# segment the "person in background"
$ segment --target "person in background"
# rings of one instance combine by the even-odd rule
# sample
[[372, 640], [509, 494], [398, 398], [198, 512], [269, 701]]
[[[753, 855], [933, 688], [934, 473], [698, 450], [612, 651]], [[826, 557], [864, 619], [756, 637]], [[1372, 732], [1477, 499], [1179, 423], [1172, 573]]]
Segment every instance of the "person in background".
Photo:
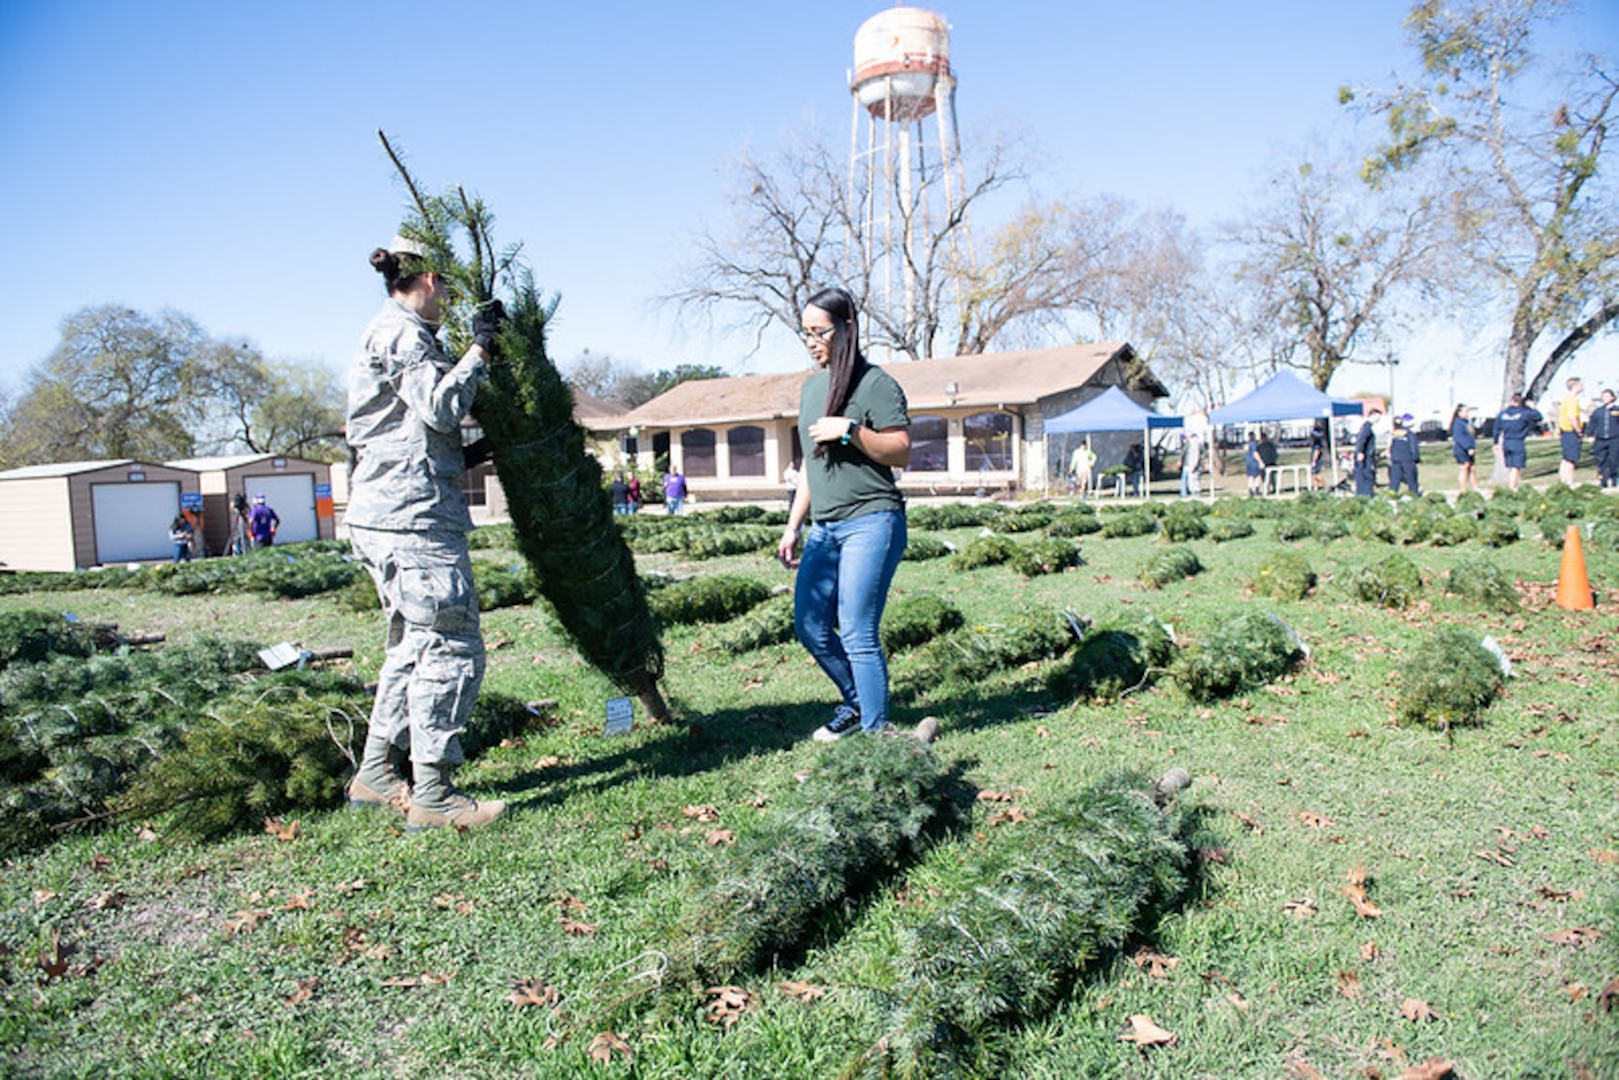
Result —
[[238, 492], [233, 495], [232, 510], [232, 527], [228, 550], [229, 555], [245, 555], [251, 546], [251, 535], [249, 526], [250, 506], [245, 494]]
[[1593, 450], [1599, 477], [1599, 485], [1604, 488], [1619, 487], [1619, 409], [1613, 389], [1604, 389], [1586, 425], [1586, 430], [1593, 438]]
[[1375, 492], [1378, 466], [1375, 421], [1382, 413], [1374, 407], [1366, 415], [1355, 439], [1353, 457], [1353, 468], [1355, 495], [1359, 497], [1371, 497]]
[[1261, 430], [1257, 451], [1265, 473], [1272, 478], [1271, 490], [1280, 491], [1279, 478], [1269, 471], [1277, 465], [1278, 459], [1278, 452], [1277, 447], [1268, 430]]
[[798, 421], [801, 445], [813, 448], [776, 552], [783, 565], [798, 570], [794, 591], [795, 627], [799, 639], [836, 688], [841, 699], [830, 721], [813, 733], [817, 741], [833, 741], [856, 732], [878, 732], [888, 723], [888, 671], [879, 632], [890, 584], [907, 545], [905, 503], [893, 472], [908, 465], [911, 448], [907, 400], [897, 381], [883, 369], [867, 362], [859, 347], [857, 310], [852, 295], [840, 288], [829, 288], [812, 295], [801, 315], [802, 335], [817, 370], [802, 386]]
[[1507, 471], [1509, 489], [1518, 491], [1522, 470], [1526, 464], [1526, 439], [1543, 424], [1544, 418], [1534, 407], [1532, 399], [1527, 399], [1520, 393], [1513, 393], [1507, 406], [1496, 416], [1495, 437], [1501, 451], [1503, 463]]
[[1572, 487], [1575, 482], [1575, 471], [1578, 465], [1584, 431], [1583, 412], [1579, 396], [1583, 393], [1583, 381], [1577, 377], [1570, 377], [1566, 383], [1566, 394], [1559, 404], [1557, 420], [1561, 452], [1559, 478], [1562, 483]]
[[687, 493], [687, 485], [685, 477], [678, 471], [672, 469], [663, 479], [663, 486], [667, 515], [680, 515]]
[[189, 562], [192, 558], [192, 547], [195, 534], [194, 526], [183, 512], [174, 517], [169, 530], [169, 538], [174, 545], [173, 565], [179, 565], [182, 561]]
[[[475, 800], [452, 785], [452, 773], [464, 760], [461, 739], [484, 675], [485, 652], [467, 540], [472, 524], [462, 484], [468, 461], [459, 430], [487, 373], [505, 316], [497, 302], [480, 309], [470, 320], [473, 343], [458, 361], [446, 355], [436, 336], [451, 295], [448, 280], [430, 265], [427, 246], [397, 235], [387, 248], [373, 250], [369, 263], [382, 276], [388, 298], [365, 330], [350, 367], [346, 434], [354, 459], [347, 519], [352, 546], [377, 586], [386, 623], [386, 644], [362, 760], [347, 792], [351, 807], [391, 807], [406, 814], [407, 830], [482, 827], [502, 815], [504, 802]], [[408, 753], [413, 785], [399, 771]]]
[[1247, 437], [1244, 455], [1244, 464], [1248, 495], [1256, 496], [1261, 493], [1264, 471], [1264, 464], [1261, 457], [1257, 433], [1250, 430]]
[[1317, 420], [1312, 427], [1310, 438], [1308, 463], [1309, 467], [1309, 487], [1312, 492], [1323, 486], [1322, 473], [1327, 461], [1329, 451], [1328, 420]]
[[642, 504], [642, 492], [640, 482], [636, 474], [630, 473], [627, 480], [627, 489], [629, 509], [630, 514], [637, 514]]
[[610, 492], [614, 516], [627, 516], [630, 512], [630, 496], [629, 487], [622, 472], [614, 475], [610, 485]]
[[1126, 482], [1129, 493], [1133, 496], [1140, 496], [1143, 487], [1144, 455], [1142, 444], [1138, 442], [1132, 442], [1127, 450], [1123, 463], [1126, 470]]
[[252, 546], [256, 548], [272, 546], [279, 528], [280, 520], [278, 515], [267, 503], [265, 494], [256, 494], [253, 498], [253, 504], [248, 523]]
[[791, 460], [783, 473], [783, 481], [786, 488], [787, 501], [790, 509], [795, 499], [800, 480], [800, 472], [798, 459]]
[[1069, 470], [1071, 483], [1075, 492], [1083, 498], [1091, 491], [1093, 483], [1093, 471], [1097, 459], [1088, 437], [1075, 448], [1070, 456]]
[[1479, 491], [1476, 476], [1476, 432], [1471, 419], [1471, 407], [1465, 404], [1458, 404], [1453, 411], [1449, 427], [1453, 456], [1458, 468], [1458, 492], [1464, 493], [1471, 489], [1475, 492]]
[[1418, 464], [1420, 460], [1420, 450], [1412, 414], [1407, 413], [1393, 419], [1393, 433], [1389, 446], [1390, 492], [1399, 492], [1403, 484], [1412, 496], [1420, 495], [1418, 476]]
[[1180, 476], [1180, 496], [1185, 497], [1196, 497], [1199, 493], [1199, 477], [1201, 440], [1197, 433], [1188, 433], [1185, 438], [1182, 450]]

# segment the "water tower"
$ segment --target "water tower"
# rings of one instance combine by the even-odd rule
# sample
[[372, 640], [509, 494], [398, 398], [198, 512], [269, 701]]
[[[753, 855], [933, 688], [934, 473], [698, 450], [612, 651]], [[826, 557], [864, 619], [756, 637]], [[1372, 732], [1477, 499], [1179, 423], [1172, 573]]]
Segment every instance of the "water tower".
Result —
[[875, 15], [859, 27], [854, 40], [855, 66], [850, 80], [853, 99], [850, 170], [851, 207], [858, 231], [853, 250], [868, 288], [867, 305], [879, 307], [900, 334], [927, 350], [927, 339], [914, 333], [923, 304], [918, 271], [932, 260], [927, 245], [937, 229], [958, 215], [964, 183], [955, 106], [955, 82], [949, 62], [949, 26], [942, 16], [920, 8], [898, 6]]

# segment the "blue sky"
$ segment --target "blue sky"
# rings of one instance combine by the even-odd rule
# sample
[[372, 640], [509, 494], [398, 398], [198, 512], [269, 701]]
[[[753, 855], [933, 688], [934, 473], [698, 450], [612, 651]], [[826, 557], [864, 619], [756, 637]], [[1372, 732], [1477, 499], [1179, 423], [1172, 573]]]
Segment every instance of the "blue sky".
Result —
[[[542, 283], [564, 296], [551, 346], [560, 360], [587, 348], [651, 369], [695, 361], [749, 371], [784, 370], [802, 362], [802, 349], [785, 333], [745, 361], [737, 344], [677, 325], [652, 305], [684, 266], [693, 230], [725, 220], [725, 161], [746, 146], [763, 153], [807, 121], [846, 141], [853, 33], [881, 2], [643, 4], [286, 2], [277, 4], [0, 0], [0, 230], [8, 257], [0, 261], [0, 387], [16, 391], [26, 370], [54, 348], [62, 319], [84, 306], [106, 303], [192, 314], [211, 335], [250, 338], [272, 357], [342, 366], [382, 293], [365, 257], [396, 230], [405, 201], [374, 135], [379, 126], [407, 150], [417, 177], [433, 189], [458, 181], [492, 205], [500, 239], [522, 241]], [[1285, 148], [1348, 122], [1335, 103], [1339, 84], [1382, 84], [1407, 61], [1400, 25], [1407, 3], [1141, 0], [1132, 4], [963, 0], [934, 6], [949, 18], [963, 136], [1017, 126], [1039, 146], [1037, 188], [1047, 196], [1109, 193], [1182, 210], [1195, 225], [1235, 216]], [[1619, 53], [1619, 5], [1592, 4], [1567, 22], [1558, 45]], [[1455, 368], [1491, 360], [1460, 355], [1439, 361]], [[1369, 371], [1360, 382], [1380, 388], [1387, 374]]]

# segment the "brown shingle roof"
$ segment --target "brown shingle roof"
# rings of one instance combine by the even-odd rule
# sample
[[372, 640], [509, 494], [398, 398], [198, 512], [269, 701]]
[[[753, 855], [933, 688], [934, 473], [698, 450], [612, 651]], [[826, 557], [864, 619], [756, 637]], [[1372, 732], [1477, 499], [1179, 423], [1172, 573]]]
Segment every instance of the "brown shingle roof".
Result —
[[[913, 411], [951, 407], [1026, 405], [1087, 384], [1116, 356], [1122, 363], [1135, 359], [1128, 344], [1103, 343], [886, 364], [883, 368], [899, 382]], [[797, 415], [800, 389], [811, 373], [809, 369], [787, 374], [743, 376], [685, 382], [617, 418], [618, 426], [658, 427], [732, 423]], [[1161, 395], [1165, 391], [1144, 368], [1139, 378]], [[953, 382], [956, 387], [953, 403], [945, 388]]]

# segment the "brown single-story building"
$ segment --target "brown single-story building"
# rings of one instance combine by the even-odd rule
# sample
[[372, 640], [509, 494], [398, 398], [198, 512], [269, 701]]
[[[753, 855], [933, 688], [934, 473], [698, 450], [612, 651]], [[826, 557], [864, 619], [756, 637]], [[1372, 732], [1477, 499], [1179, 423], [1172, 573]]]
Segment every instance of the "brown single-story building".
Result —
[[231, 536], [232, 499], [239, 494], [250, 500], [261, 493], [280, 519], [276, 537], [277, 544], [335, 537], [331, 467], [328, 463], [284, 455], [257, 453], [253, 454], [190, 458], [168, 462], [170, 467], [186, 469], [197, 473], [203, 498], [202, 518], [205, 555], [225, 552]]
[[125, 459], [45, 464], [0, 472], [0, 551], [0, 570], [67, 571], [100, 565], [172, 558], [174, 544], [169, 538], [169, 527], [184, 505], [189, 510], [201, 505], [199, 474], [189, 469]]
[[[906, 394], [911, 416], [912, 460], [901, 476], [901, 487], [915, 493], [944, 493], [1043, 488], [1048, 478], [1043, 421], [1072, 409], [1115, 384], [1147, 408], [1169, 393], [1125, 343], [1104, 343], [886, 364], [883, 368], [898, 381]], [[697, 496], [732, 498], [769, 497], [782, 492], [782, 470], [803, 455], [796, 424], [800, 391], [811, 369], [794, 372], [685, 382], [633, 410], [606, 420], [588, 421], [595, 430], [618, 432], [624, 444], [619, 461], [605, 460], [606, 467], [632, 462], [642, 470], [653, 470], [660, 458], [687, 477], [689, 490]]]

